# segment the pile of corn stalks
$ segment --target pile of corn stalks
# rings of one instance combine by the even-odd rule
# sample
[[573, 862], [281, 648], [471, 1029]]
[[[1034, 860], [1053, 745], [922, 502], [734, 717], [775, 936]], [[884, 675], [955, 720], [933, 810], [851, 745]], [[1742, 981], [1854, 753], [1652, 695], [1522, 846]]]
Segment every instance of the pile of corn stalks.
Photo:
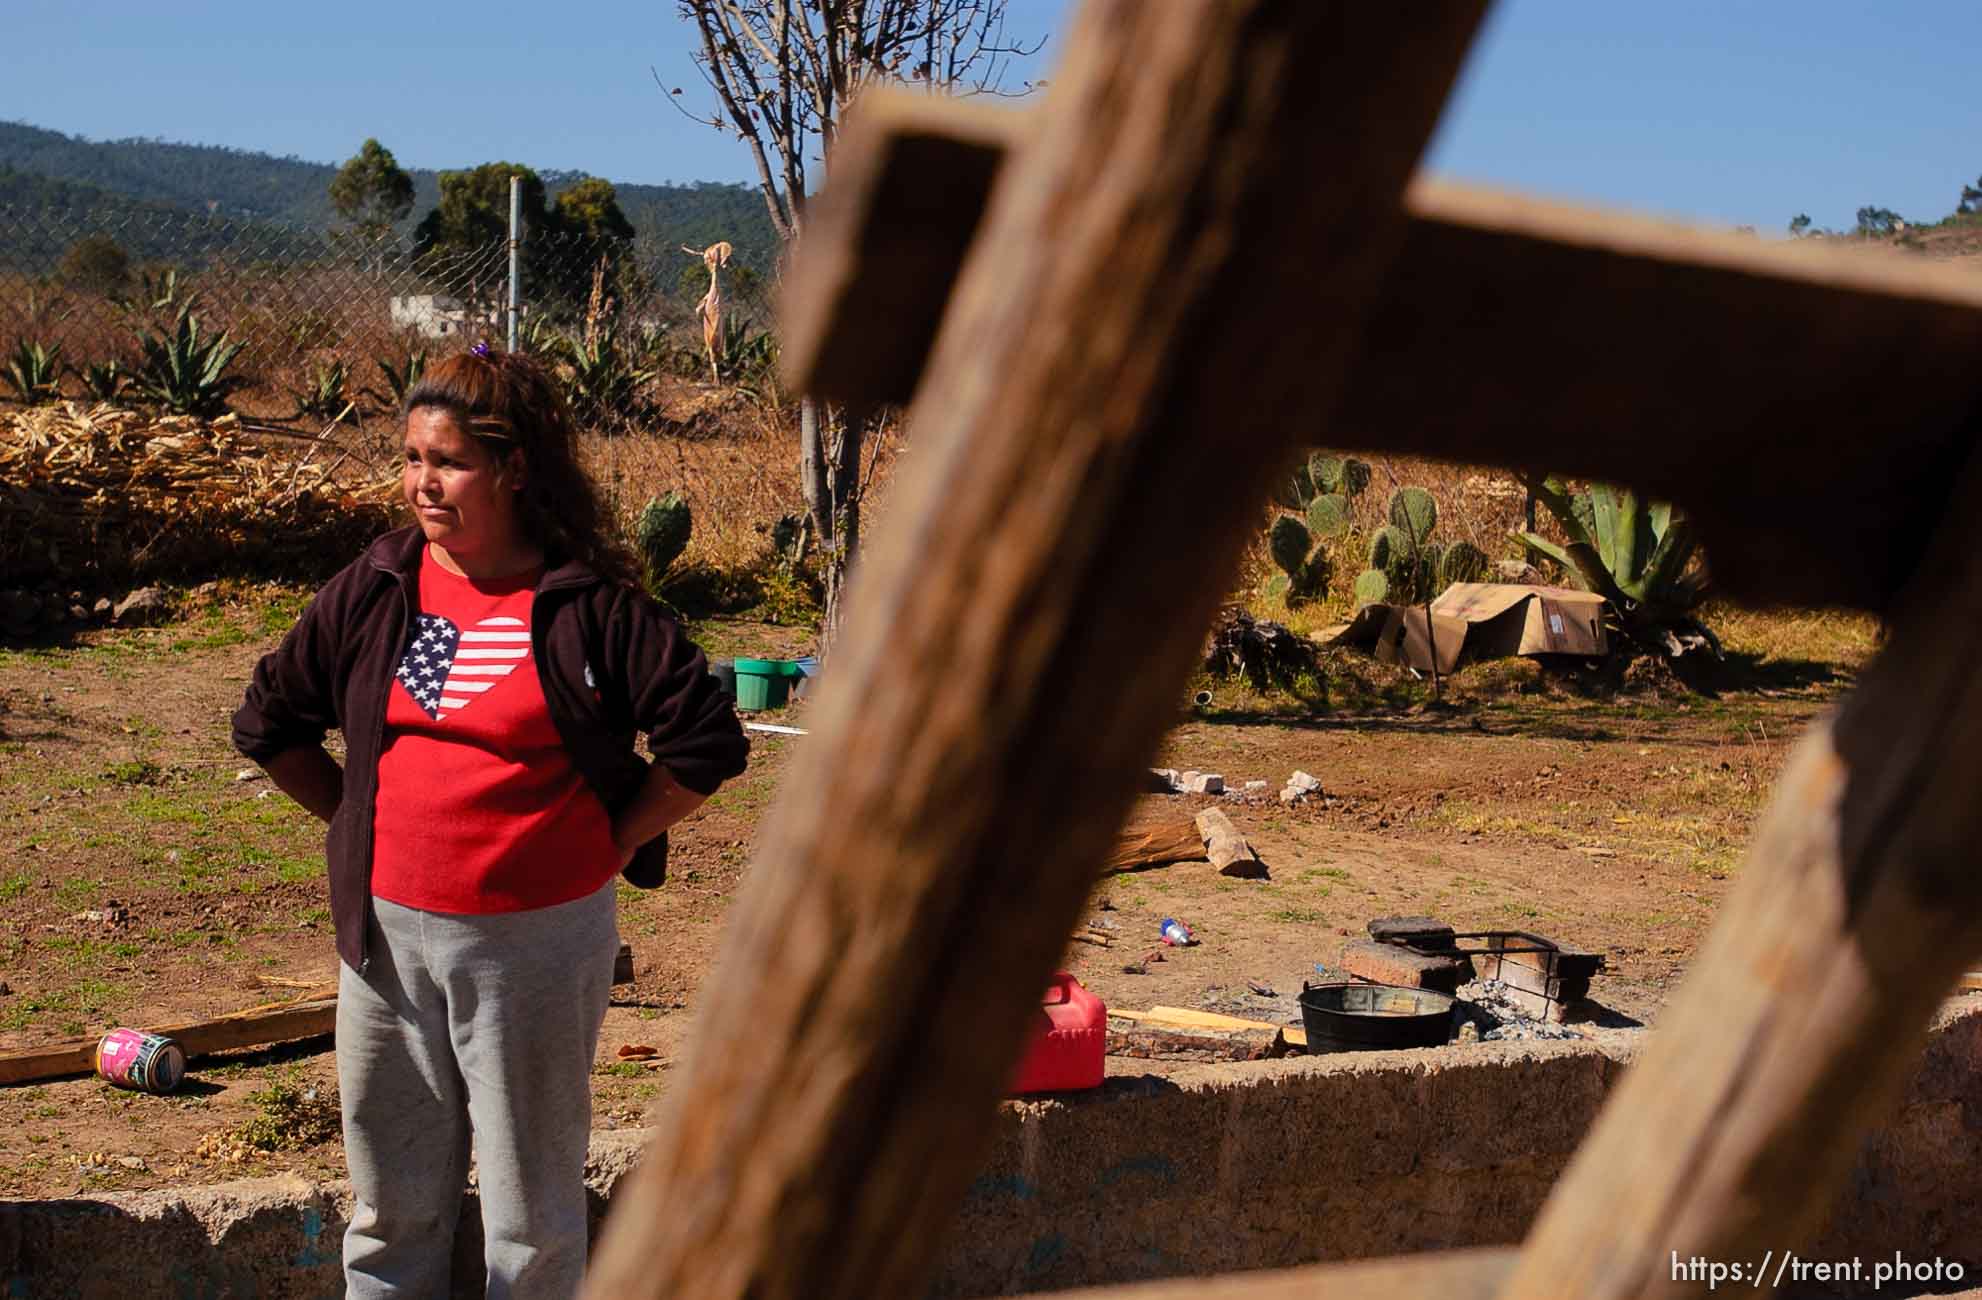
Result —
[[222, 573], [313, 578], [342, 566], [375, 534], [391, 525], [399, 485], [321, 440], [304, 440], [292, 454], [244, 436], [231, 415], [209, 423], [185, 417], [153, 417], [113, 407], [65, 402], [0, 415], [0, 568], [12, 586], [46, 581], [82, 585], [141, 578], [211, 576]]

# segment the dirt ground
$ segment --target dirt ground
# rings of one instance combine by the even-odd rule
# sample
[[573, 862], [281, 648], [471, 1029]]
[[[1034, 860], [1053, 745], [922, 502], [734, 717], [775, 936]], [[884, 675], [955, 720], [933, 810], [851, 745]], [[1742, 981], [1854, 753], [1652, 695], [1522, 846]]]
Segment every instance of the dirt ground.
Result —
[[[1066, 965], [1113, 1006], [1187, 1005], [1286, 1019], [1294, 992], [1374, 915], [1429, 912], [1463, 929], [1525, 928], [1608, 957], [1594, 992], [1614, 1024], [1653, 1020], [1739, 870], [1740, 850], [1788, 744], [1849, 681], [1878, 634], [1860, 620], [1732, 617], [1722, 628], [1741, 670], [1740, 688], [1704, 695], [1656, 682], [1613, 693], [1521, 663], [1472, 668], [1451, 684], [1451, 708], [1424, 708], [1422, 686], [1402, 681], [1326, 713], [1218, 683], [1210, 707], [1181, 713], [1160, 762], [1271, 784], [1264, 797], [1146, 796], [1139, 819], [1219, 803], [1250, 838], [1272, 873], [1269, 881], [1225, 880], [1201, 862], [1113, 877], [1098, 887], [1092, 914], [1114, 929], [1112, 948], [1071, 944]], [[0, 652], [0, 1051], [217, 1014], [292, 995], [335, 976], [318, 826], [230, 750], [227, 725], [253, 663], [301, 608], [301, 592], [230, 584], [183, 600], [173, 623]], [[0, 1089], [0, 1196], [40, 1196], [203, 1182], [286, 1170], [341, 1177], [332, 1052], [320, 1041], [205, 1060], [170, 1098], [122, 1092], [90, 1077]], [[800, 739], [757, 735], [750, 768], [673, 835], [671, 882], [656, 892], [621, 889], [620, 930], [636, 952], [636, 983], [616, 990], [593, 1080], [598, 1127], [637, 1124], [665, 1088], [760, 820]], [[707, 623], [694, 630], [712, 654], [799, 652], [807, 634], [758, 624]], [[1276, 791], [1297, 768], [1321, 779], [1325, 798], [1286, 809]], [[1166, 915], [1187, 920], [1201, 944], [1163, 950], [1156, 933]], [[620, 1061], [626, 1043], [657, 1048], [654, 1062]], [[1123, 967], [1155, 949], [1165, 957], [1138, 975]], [[766, 721], [803, 721], [803, 703]]]

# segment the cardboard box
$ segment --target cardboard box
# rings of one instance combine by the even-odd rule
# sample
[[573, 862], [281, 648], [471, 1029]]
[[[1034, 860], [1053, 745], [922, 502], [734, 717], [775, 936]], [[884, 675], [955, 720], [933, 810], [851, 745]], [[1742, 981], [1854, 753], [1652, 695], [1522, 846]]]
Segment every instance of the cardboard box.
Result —
[[1435, 656], [1440, 674], [1452, 672], [1462, 660], [1550, 654], [1603, 658], [1609, 651], [1603, 620], [1604, 598], [1594, 593], [1539, 585], [1470, 583], [1452, 585], [1431, 605], [1429, 620], [1423, 606], [1370, 605], [1330, 642], [1365, 649], [1383, 662], [1403, 662], [1420, 671], [1430, 671]]

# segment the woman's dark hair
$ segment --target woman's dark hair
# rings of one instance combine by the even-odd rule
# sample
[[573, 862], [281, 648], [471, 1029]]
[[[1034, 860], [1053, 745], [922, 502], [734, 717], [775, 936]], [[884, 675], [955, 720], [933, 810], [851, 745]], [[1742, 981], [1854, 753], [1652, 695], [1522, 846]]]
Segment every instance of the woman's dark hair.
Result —
[[519, 520], [530, 538], [550, 556], [581, 561], [609, 579], [632, 584], [636, 568], [627, 549], [615, 537], [607, 511], [593, 482], [578, 462], [574, 423], [552, 377], [537, 361], [524, 354], [481, 348], [432, 364], [405, 397], [403, 417], [422, 407], [437, 407], [450, 413], [466, 431], [501, 461], [514, 449], [523, 453], [526, 485], [518, 495]]

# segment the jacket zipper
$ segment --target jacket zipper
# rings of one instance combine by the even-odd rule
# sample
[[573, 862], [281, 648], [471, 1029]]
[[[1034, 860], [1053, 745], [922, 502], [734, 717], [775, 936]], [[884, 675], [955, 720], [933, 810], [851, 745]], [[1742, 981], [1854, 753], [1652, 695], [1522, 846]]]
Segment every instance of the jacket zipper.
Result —
[[[363, 885], [363, 914], [360, 938], [360, 975], [367, 973], [370, 963], [369, 936], [375, 917], [372, 887], [375, 851], [375, 822], [377, 791], [377, 763], [381, 757], [392, 681], [389, 674], [385, 687], [385, 698], [380, 700], [372, 742], [373, 767], [368, 776], [370, 795], [365, 810], [365, 865]], [[400, 619], [388, 644], [403, 651], [403, 645], [411, 618], [405, 575], [394, 572], [394, 587], [399, 599]]]

